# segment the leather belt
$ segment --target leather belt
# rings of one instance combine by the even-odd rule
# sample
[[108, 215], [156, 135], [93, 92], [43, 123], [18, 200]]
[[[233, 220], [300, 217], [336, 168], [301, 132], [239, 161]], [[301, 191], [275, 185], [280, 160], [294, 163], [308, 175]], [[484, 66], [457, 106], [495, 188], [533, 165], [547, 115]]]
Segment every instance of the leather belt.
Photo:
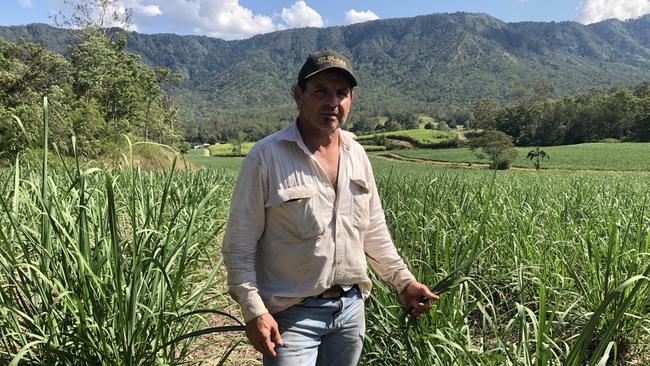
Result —
[[350, 290], [346, 291], [339, 285], [336, 285], [332, 287], [324, 291], [324, 292], [317, 296], [317, 298], [326, 299], [333, 299], [337, 300], [344, 296], [348, 292], [354, 288], [357, 288], [357, 285], [354, 285]]

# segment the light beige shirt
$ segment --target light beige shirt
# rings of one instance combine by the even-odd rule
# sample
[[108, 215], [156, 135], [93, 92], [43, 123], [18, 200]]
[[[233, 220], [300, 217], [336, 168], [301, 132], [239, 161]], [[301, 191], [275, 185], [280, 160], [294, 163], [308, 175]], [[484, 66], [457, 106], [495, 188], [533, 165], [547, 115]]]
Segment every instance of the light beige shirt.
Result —
[[230, 214], [222, 248], [223, 256], [228, 273], [229, 293], [240, 304], [245, 322], [267, 312], [276, 313], [301, 301], [306, 297], [317, 295], [334, 285], [359, 285], [365, 298], [369, 295], [372, 285], [367, 273], [366, 257], [379, 276], [401, 292], [414, 278], [395, 249], [386, 225], [371, 166], [363, 148], [355, 141], [351, 133], [340, 130], [340, 154], [337, 193], [324, 171], [302, 140], [297, 125], [293, 124], [287, 128], [265, 138], [256, 143], [243, 162], [233, 196]]

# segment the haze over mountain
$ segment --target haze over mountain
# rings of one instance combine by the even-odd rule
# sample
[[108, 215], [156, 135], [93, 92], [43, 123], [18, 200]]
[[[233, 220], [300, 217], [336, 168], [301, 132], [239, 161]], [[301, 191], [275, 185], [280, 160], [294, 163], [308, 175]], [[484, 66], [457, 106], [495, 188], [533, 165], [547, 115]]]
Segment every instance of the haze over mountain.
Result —
[[[128, 50], [139, 55], [148, 64], [167, 67], [183, 75], [186, 82], [170, 91], [176, 97], [188, 130], [219, 124], [256, 122], [274, 124], [293, 119], [295, 108], [290, 92], [298, 70], [309, 51], [330, 47], [350, 57], [355, 65], [360, 80], [352, 117], [379, 115], [387, 111], [403, 111], [443, 115], [467, 108], [481, 98], [490, 97], [505, 101], [513, 100], [513, 85], [521, 81], [528, 85], [541, 80], [551, 87], [553, 96], [578, 93], [593, 88], [608, 88], [614, 85], [628, 85], [650, 79], [650, 15], [624, 22], [613, 20], [587, 25], [571, 22], [532, 22], [506, 23], [485, 14], [455, 13], [380, 20], [340, 27], [294, 29], [256, 36], [246, 40], [230, 41], [198, 36], [128, 34]], [[45, 45], [49, 49], [61, 52], [74, 40], [72, 32], [40, 24], [0, 28], [0, 36], [13, 43], [21, 39]]]

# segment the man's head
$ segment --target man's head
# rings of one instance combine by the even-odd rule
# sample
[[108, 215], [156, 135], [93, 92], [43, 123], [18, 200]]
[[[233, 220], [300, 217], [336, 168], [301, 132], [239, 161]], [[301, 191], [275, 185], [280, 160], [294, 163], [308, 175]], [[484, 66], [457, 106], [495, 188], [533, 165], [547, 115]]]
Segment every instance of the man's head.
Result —
[[294, 98], [297, 104], [299, 112], [299, 125], [303, 131], [309, 130], [319, 135], [332, 133], [346, 121], [353, 99], [353, 87], [357, 85], [356, 79], [353, 74], [350, 62], [342, 56], [334, 51], [328, 49], [310, 54], [307, 60], [301, 69], [298, 76], [298, 83], [294, 89]]
[[336, 70], [341, 72], [349, 81], [352, 88], [356, 86], [357, 82], [350, 61], [342, 55], [331, 49], [324, 49], [316, 52], [310, 53], [307, 59], [301, 68], [298, 75], [297, 85], [304, 90], [308, 79], [313, 76], [321, 72], [328, 70]]

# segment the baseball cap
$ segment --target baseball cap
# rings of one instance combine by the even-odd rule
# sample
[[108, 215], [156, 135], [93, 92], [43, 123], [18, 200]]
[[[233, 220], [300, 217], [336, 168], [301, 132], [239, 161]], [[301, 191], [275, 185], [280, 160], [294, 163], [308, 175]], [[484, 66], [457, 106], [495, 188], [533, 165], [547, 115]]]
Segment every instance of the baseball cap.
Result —
[[307, 59], [301, 68], [298, 75], [298, 82], [305, 80], [314, 75], [322, 71], [334, 68], [344, 71], [347, 75], [352, 87], [357, 86], [357, 81], [354, 75], [350, 61], [336, 51], [329, 49], [323, 49], [316, 52], [310, 53]]

